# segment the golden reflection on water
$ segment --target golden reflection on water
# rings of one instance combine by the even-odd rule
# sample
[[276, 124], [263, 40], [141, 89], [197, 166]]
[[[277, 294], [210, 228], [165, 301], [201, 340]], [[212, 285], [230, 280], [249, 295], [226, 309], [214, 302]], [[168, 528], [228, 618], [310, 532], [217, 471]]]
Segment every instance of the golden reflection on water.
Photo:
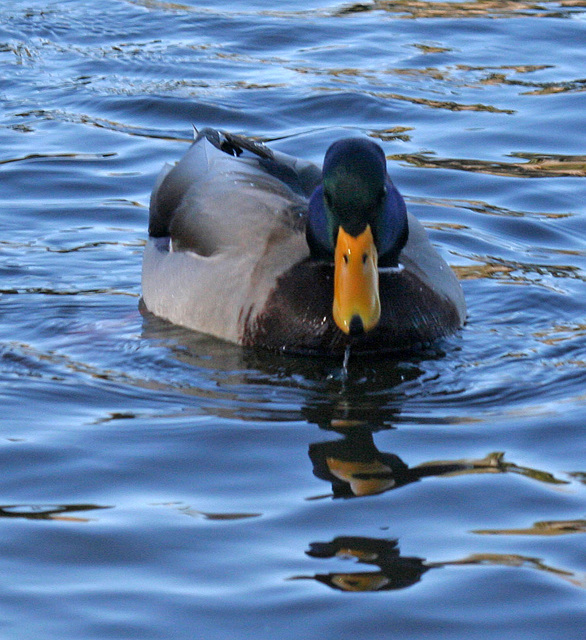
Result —
[[481, 258], [477, 255], [476, 260], [485, 260], [484, 264], [464, 265], [456, 265], [452, 267], [454, 271], [460, 280], [490, 279], [503, 280], [509, 283], [526, 286], [531, 285], [538, 285], [547, 289], [556, 290], [554, 286], [546, 280], [542, 282], [526, 277], [530, 275], [547, 276], [555, 278], [567, 278], [581, 280], [585, 280], [586, 276], [581, 270], [573, 266], [565, 265], [548, 265], [517, 262], [494, 257]]
[[[472, 0], [468, 2], [455, 2], [419, 0], [376, 0], [372, 2], [354, 2], [332, 9], [317, 8], [313, 10], [262, 9], [256, 12], [261, 15], [270, 15], [278, 17], [292, 16], [322, 15], [334, 17], [344, 17], [367, 12], [385, 12], [393, 15], [393, 19], [452, 18], [471, 18], [488, 16], [498, 18], [567, 16], [573, 8], [585, 7], [583, 0], [564, 0], [544, 6], [543, 4], [513, 0]], [[131, 4], [137, 5], [149, 10], [175, 12], [196, 12], [215, 13], [212, 9], [165, 0], [126, 0]], [[216, 12], [225, 14], [230, 10], [223, 6]], [[238, 13], [237, 8], [233, 13]]]
[[494, 529], [476, 530], [472, 533], [487, 535], [528, 535], [551, 536], [563, 535], [577, 533], [586, 533], [586, 520], [581, 519], [577, 520], [555, 521], [543, 521], [534, 523], [531, 527], [520, 529]]
[[438, 158], [430, 154], [423, 154], [395, 154], [387, 157], [388, 159], [401, 162], [405, 162], [410, 165], [422, 168], [437, 168], [487, 174], [508, 177], [540, 178], [549, 177], [581, 177], [586, 176], [586, 155], [574, 155], [568, 156], [549, 154], [521, 153], [513, 153], [509, 156], [520, 158], [526, 162], [499, 162], [476, 159], [454, 158]]
[[512, 0], [474, 0], [467, 2], [431, 2], [424, 0], [376, 0], [370, 4], [356, 3], [348, 5], [337, 11], [337, 15], [344, 15], [369, 11], [382, 11], [394, 14], [394, 18], [416, 19], [427, 18], [471, 18], [488, 16], [503, 18], [528, 17], [549, 17], [553, 15], [563, 15], [573, 8], [585, 6], [583, 0], [563, 0], [552, 5], [548, 11], [542, 4]]

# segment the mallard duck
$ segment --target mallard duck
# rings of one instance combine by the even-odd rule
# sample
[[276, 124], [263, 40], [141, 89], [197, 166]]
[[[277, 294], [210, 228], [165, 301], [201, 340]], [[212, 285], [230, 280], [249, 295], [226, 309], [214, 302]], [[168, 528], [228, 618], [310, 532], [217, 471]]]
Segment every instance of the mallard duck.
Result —
[[371, 139], [356, 137], [335, 141], [327, 151], [322, 170], [310, 162], [278, 152], [248, 138], [206, 128], [200, 132], [183, 158], [174, 166], [165, 166], [157, 180], [150, 201], [149, 238], [144, 252], [142, 282], [144, 303], [149, 311], [176, 324], [243, 345], [264, 347], [287, 352], [341, 355], [349, 345], [352, 353], [405, 351], [453, 333], [464, 323], [466, 311], [464, 297], [455, 275], [430, 244], [423, 226], [407, 211], [404, 200], [388, 176], [383, 149]]

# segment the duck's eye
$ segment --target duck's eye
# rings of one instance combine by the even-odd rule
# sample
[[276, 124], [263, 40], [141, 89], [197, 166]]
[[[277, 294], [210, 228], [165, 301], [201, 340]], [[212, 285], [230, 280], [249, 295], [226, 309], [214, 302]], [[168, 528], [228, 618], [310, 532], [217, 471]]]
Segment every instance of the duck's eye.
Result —
[[347, 254], [343, 254], [343, 259], [345, 264], [348, 264], [349, 260], [349, 258]]
[[386, 196], [387, 192], [386, 186], [383, 186], [380, 191], [378, 195], [378, 198], [379, 204], [383, 202]]
[[365, 251], [362, 256], [362, 263], [365, 265], [368, 259], [368, 255]]
[[330, 196], [329, 192], [325, 192], [324, 195], [325, 202], [328, 208], [332, 209], [332, 203], [333, 205], [331, 194]]

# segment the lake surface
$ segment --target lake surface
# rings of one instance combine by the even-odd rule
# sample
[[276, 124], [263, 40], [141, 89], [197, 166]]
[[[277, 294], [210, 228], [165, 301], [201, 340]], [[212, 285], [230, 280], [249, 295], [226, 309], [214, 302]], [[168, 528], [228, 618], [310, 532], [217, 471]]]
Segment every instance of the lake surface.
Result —
[[[586, 615], [586, 3], [576, 0], [543, 3], [478, 1], [329, 3], [325, 0], [212, 2], [147, 0], [3, 0], [0, 9], [0, 399], [0, 638], [5, 639], [113, 640], [382, 639], [572, 639], [584, 636]], [[396, 360], [350, 359], [347, 371], [335, 360], [287, 357], [246, 350], [169, 325], [140, 309], [140, 275], [150, 190], [163, 163], [176, 161], [188, 147], [194, 125], [219, 127], [267, 140], [274, 148], [320, 162], [330, 142], [345, 135], [367, 135], [379, 140], [387, 155], [390, 174], [438, 248], [462, 280], [469, 308], [468, 324], [458, 335], [415, 356]]]

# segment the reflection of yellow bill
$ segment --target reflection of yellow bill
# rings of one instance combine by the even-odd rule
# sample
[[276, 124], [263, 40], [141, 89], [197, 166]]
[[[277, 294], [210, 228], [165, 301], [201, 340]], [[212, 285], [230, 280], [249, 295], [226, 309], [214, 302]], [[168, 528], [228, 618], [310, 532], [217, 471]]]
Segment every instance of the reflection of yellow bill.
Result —
[[344, 333], [349, 334], [351, 329], [360, 331], [360, 327], [366, 332], [374, 328], [380, 319], [380, 303], [378, 281], [378, 257], [370, 225], [355, 238], [339, 227], [335, 250], [334, 292], [333, 315], [336, 324]]
[[326, 460], [329, 471], [337, 478], [349, 484], [352, 491], [355, 496], [361, 496], [372, 495], [386, 491], [393, 488], [396, 483], [392, 475], [392, 469], [376, 459], [369, 462], [357, 462], [340, 460], [329, 456]]
[[382, 589], [388, 585], [390, 581], [382, 572], [363, 572], [359, 573], [333, 574], [331, 577], [332, 584], [342, 590], [352, 592], [367, 592], [376, 591]]

